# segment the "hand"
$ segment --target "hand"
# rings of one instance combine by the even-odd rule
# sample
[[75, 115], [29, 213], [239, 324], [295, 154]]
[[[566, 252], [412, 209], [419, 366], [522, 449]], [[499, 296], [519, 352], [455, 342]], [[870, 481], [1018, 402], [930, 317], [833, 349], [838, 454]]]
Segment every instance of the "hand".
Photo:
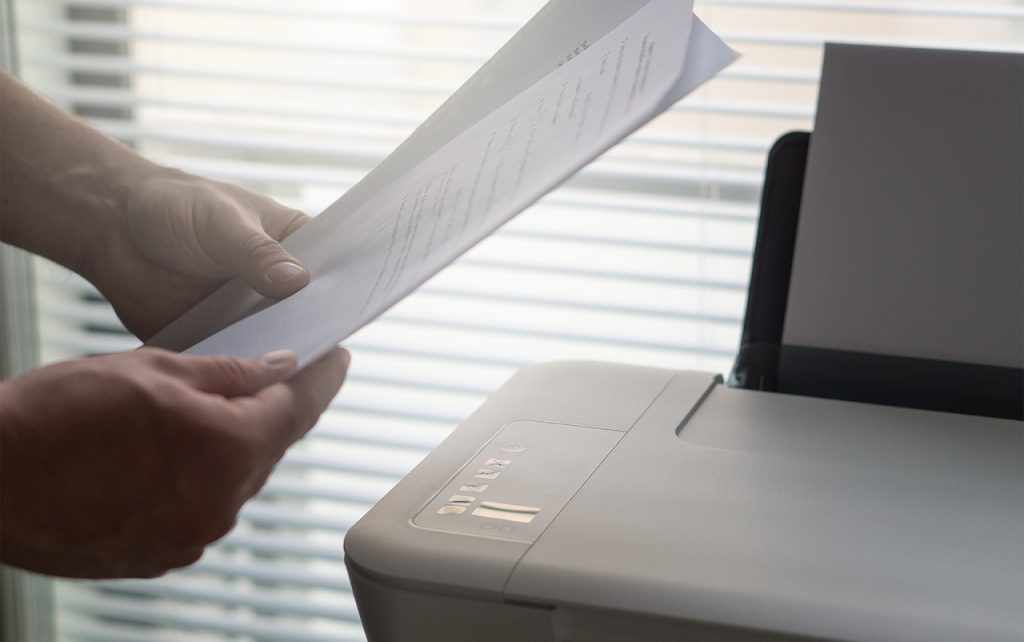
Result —
[[46, 367], [0, 384], [3, 447], [0, 453], [0, 561], [34, 571], [73, 577], [152, 577], [196, 561], [207, 545], [229, 532], [243, 503], [257, 492], [287, 448], [309, 430], [341, 386], [350, 360], [347, 353], [339, 348], [286, 381], [297, 365], [294, 353], [272, 353], [260, 359], [187, 356], [145, 348], [129, 353], [70, 361]]
[[208, 180], [173, 170], [161, 170], [123, 189], [113, 214], [87, 254], [83, 272], [109, 300], [126, 327], [144, 341], [230, 278], [239, 275], [257, 292], [271, 298], [285, 298], [309, 283], [309, 272], [277, 242], [309, 220], [307, 216], [238, 186]]
[[1, 240], [53, 260], [87, 277], [111, 302], [128, 329], [146, 340], [230, 277], [240, 276], [261, 295], [283, 299], [309, 283], [309, 273], [277, 243], [309, 219], [302, 214], [240, 187], [196, 177], [153, 163], [40, 98], [11, 76], [0, 70], [0, 174], [3, 191]]

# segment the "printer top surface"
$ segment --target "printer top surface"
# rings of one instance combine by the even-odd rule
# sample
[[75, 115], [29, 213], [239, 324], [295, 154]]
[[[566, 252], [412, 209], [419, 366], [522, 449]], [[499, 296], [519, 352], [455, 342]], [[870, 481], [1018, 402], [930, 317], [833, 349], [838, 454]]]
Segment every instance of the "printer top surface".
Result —
[[506, 589], [506, 597], [554, 602], [570, 599], [596, 606], [843, 639], [981, 639], [1018, 639], [1022, 632], [1024, 500], [1021, 425], [1015, 422], [730, 389], [716, 385], [688, 420], [689, 407], [673, 383], [667, 388], [517, 566]]
[[[351, 531], [345, 546], [351, 562], [366, 573], [395, 584], [501, 600], [619, 610], [833, 638], [916, 639], [1019, 639], [1024, 591], [1024, 478], [1022, 430], [1020, 422], [727, 389], [709, 375], [587, 363], [561, 363], [523, 370]], [[538, 506], [555, 514], [530, 536], [477, 530], [487, 518], [466, 513], [441, 517], [473, 528], [420, 526], [418, 516], [444, 503], [451, 484], [475, 469], [502, 428], [521, 420], [545, 422], [552, 431], [591, 429], [616, 433], [612, 447], [561, 506]], [[545, 447], [541, 439], [510, 459], [501, 497], [478, 497], [517, 503], [514, 468]], [[594, 426], [594, 400], [614, 406], [618, 398], [631, 400], [616, 429]], [[576, 453], [560, 444], [550, 461], [571, 464]], [[559, 476], [540, 476], [556, 486]]]

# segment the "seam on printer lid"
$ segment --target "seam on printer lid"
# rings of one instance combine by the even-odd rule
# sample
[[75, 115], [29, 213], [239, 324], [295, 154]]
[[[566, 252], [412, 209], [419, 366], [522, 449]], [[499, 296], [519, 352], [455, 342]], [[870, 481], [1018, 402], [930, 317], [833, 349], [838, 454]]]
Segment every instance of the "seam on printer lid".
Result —
[[[501, 589], [501, 595], [507, 599], [508, 586], [523, 559], [543, 536], [551, 525], [555, 522], [560, 514], [574, 499], [601, 467], [622, 440], [629, 432], [645, 415], [666, 390], [682, 373], [677, 373], [671, 376], [668, 380], [640, 413], [627, 430], [621, 431], [621, 435], [612, 448], [601, 460], [588, 476], [583, 481], [577, 489], [554, 515], [543, 530], [539, 532], [532, 542], [529, 542], [526, 548], [512, 566]], [[717, 379], [713, 377], [693, 408], [699, 407], [716, 383]], [[692, 410], [687, 415], [687, 420], [692, 413]]]
[[[646, 414], [654, 404], [671, 384], [678, 378], [687, 373], [681, 372], [677, 372], [672, 376], [652, 399], [625, 432], [631, 430]], [[691, 410], [684, 419], [684, 421], [688, 419], [704, 401], [711, 389], [721, 381], [720, 375], [713, 375], [710, 382], [706, 386], [705, 390], [698, 399]]]
[[674, 431], [676, 436], [681, 438], [680, 435], [684, 427], [703, 404], [720, 382], [716, 379], [707, 387], [689, 411], [677, 425]]

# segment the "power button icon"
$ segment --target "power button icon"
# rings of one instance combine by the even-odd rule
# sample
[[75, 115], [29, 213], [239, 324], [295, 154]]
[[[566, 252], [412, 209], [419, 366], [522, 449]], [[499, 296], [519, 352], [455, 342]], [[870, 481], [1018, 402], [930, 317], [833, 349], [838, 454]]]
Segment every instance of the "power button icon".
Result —
[[513, 441], [509, 441], [501, 444], [500, 449], [505, 452], [513, 453], [524, 452], [527, 448], [525, 444], [521, 442]]

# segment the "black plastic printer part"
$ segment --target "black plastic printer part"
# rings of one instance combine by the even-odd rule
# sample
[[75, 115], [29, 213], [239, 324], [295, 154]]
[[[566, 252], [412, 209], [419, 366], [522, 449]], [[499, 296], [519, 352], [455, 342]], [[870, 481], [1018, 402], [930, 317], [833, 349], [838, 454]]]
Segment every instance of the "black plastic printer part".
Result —
[[1024, 419], [1024, 369], [783, 345], [782, 340], [810, 137], [808, 132], [792, 132], [781, 136], [769, 152], [740, 350], [730, 377], [729, 385], [740, 388], [1020, 420]]
[[809, 132], [791, 132], [779, 137], [769, 152], [761, 201], [759, 225], [756, 240], [740, 349], [730, 380], [730, 385], [741, 388], [776, 391], [779, 348], [781, 344], [810, 138]]

